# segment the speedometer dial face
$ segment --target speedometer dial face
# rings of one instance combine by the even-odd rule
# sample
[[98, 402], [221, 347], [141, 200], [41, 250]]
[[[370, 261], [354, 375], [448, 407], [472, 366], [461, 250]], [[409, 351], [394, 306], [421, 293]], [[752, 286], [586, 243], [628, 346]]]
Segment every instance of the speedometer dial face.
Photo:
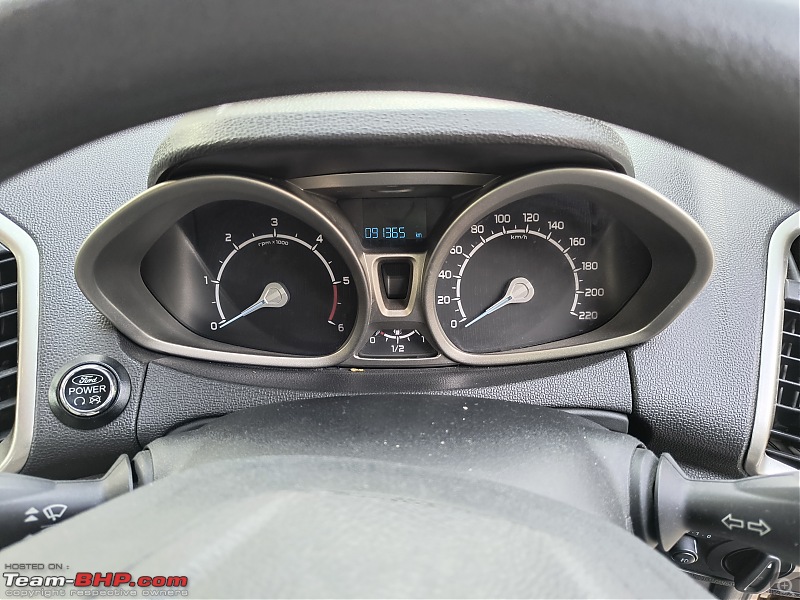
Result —
[[[197, 273], [184, 282], [184, 293], [179, 297], [158, 293], [162, 286], [151, 285], [151, 290], [171, 313], [188, 328], [204, 337], [233, 345], [284, 354], [307, 356], [321, 356], [334, 353], [345, 344], [353, 329], [357, 313], [357, 293], [352, 274], [340, 255], [323, 234], [296, 217], [262, 204], [240, 201], [223, 201], [204, 206], [183, 217], [155, 248], [156, 256], [145, 260], [147, 280], [159, 281], [155, 274], [161, 269], [177, 273], [157, 257], [182, 256], [183, 273], [193, 264]], [[171, 244], [172, 250], [159, 252], [159, 244]], [[180, 254], [176, 249], [192, 247], [194, 252]]]
[[541, 194], [506, 204], [477, 221], [468, 224], [466, 231], [449, 248], [446, 257], [436, 273], [435, 312], [445, 336], [460, 350], [471, 353], [497, 352], [539, 345], [580, 335], [605, 324], [618, 312], [642, 284], [650, 271], [651, 261], [647, 249], [634, 233], [587, 199], [557, 194]]

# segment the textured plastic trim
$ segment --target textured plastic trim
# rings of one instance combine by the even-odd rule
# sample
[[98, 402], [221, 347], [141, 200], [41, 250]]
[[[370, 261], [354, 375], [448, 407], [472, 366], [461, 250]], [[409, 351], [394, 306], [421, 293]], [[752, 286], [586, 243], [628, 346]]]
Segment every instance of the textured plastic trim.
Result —
[[38, 348], [39, 298], [39, 256], [38, 249], [33, 239], [24, 230], [4, 216], [0, 215], [0, 240], [14, 255], [17, 261], [18, 283], [18, 373], [16, 413], [15, 422], [11, 435], [0, 443], [0, 471], [17, 472], [21, 470], [27, 461], [32, 443], [36, 396]]
[[176, 124], [154, 154], [147, 185], [204, 174], [242, 174], [306, 182], [312, 186], [331, 185], [338, 188], [353, 173], [436, 171], [447, 177], [448, 172], [480, 172], [507, 177], [544, 165], [566, 165], [609, 169], [633, 175], [634, 170], [630, 154], [620, 134], [607, 124], [593, 119], [544, 107], [493, 99], [451, 94], [411, 92], [332, 92], [231, 103], [186, 114]]
[[765, 455], [766, 448], [774, 416], [780, 360], [780, 349], [782, 334], [785, 283], [787, 274], [789, 250], [792, 243], [800, 234], [800, 211], [789, 217], [776, 228], [771, 239], [767, 257], [765, 303], [758, 388], [751, 440], [746, 456], [744, 466], [746, 473], [754, 475], [773, 474], [795, 470], [793, 468]]

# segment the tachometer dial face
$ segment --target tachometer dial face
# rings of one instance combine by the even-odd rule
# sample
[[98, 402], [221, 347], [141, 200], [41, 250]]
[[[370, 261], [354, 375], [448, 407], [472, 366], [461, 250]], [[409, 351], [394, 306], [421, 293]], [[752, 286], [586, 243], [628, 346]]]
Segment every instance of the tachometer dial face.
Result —
[[[343, 346], [353, 329], [357, 313], [357, 293], [352, 274], [339, 253], [319, 231], [297, 218], [271, 207], [251, 202], [226, 201], [207, 205], [196, 210], [183, 219], [165, 236], [166, 240], [188, 238], [196, 253], [192, 258], [199, 261], [200, 271], [187, 286], [187, 293], [196, 296], [183, 302], [167, 297], [159, 299], [189, 329], [205, 337], [238, 346], [291, 355], [320, 356], [333, 353]], [[158, 269], [158, 265], [148, 264], [148, 270]], [[172, 244], [185, 246], [178, 240]]]
[[579, 335], [608, 322], [642, 285], [650, 270], [650, 256], [643, 244], [631, 231], [587, 200], [571, 197], [567, 201], [557, 195], [537, 195], [502, 206], [479, 220], [465, 224], [466, 230], [450, 247], [443, 262], [428, 274], [437, 278], [435, 289], [436, 316], [447, 338], [461, 351], [473, 353], [497, 352], [538, 345]]

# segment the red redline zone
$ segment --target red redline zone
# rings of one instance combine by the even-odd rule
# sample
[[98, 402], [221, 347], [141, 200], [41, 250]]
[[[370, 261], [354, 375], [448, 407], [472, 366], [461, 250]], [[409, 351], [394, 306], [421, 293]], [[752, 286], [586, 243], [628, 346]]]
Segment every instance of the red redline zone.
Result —
[[333, 303], [330, 315], [328, 321], [332, 321], [334, 317], [337, 308], [338, 298], [338, 288], [336, 284], [333, 284]]
[[126, 585], [130, 587], [157, 588], [176, 588], [187, 587], [189, 579], [185, 576], [141, 576], [134, 579], [130, 573], [126, 572], [93, 573], [85, 572], [80, 572], [75, 575], [73, 586], [78, 587], [120, 587]]

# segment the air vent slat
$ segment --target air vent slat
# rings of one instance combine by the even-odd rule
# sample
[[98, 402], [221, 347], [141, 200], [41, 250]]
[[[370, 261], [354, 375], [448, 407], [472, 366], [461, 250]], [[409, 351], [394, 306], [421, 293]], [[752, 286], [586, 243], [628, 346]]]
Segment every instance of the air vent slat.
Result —
[[777, 404], [796, 408], [800, 408], [798, 404], [800, 401], [800, 391], [796, 390], [790, 390], [779, 386], [777, 397]]
[[5, 248], [0, 245], [0, 440], [6, 438], [11, 432], [14, 425], [16, 414], [18, 357], [18, 294], [17, 283], [18, 279], [16, 258]]
[[16, 377], [18, 369], [15, 365], [14, 367], [5, 369], [0, 372], [0, 382], [5, 379], [11, 377]]
[[770, 448], [769, 447], [765, 450], [767, 455], [786, 464], [800, 468], [800, 456], [795, 455]]
[[800, 468], [800, 282], [789, 279], [785, 280], [782, 332], [776, 401], [772, 427], [766, 450], [766, 454], [776, 460], [793, 467]]
[[779, 404], [775, 407], [780, 411], [789, 411], [790, 414], [797, 414], [799, 418], [800, 416], [800, 408], [791, 407], [787, 405]]
[[772, 429], [770, 433], [772, 437], [773, 436], [782, 440], [786, 442], [792, 443], [793, 447], [800, 447], [800, 436], [795, 435], [774, 429]]
[[779, 379], [779, 386], [784, 386], [792, 389], [796, 389], [800, 391], [800, 383], [784, 379]]
[[18, 338], [14, 337], [14, 338], [7, 339], [0, 341], [0, 350], [1, 350], [8, 347], [15, 346], [18, 344]]

